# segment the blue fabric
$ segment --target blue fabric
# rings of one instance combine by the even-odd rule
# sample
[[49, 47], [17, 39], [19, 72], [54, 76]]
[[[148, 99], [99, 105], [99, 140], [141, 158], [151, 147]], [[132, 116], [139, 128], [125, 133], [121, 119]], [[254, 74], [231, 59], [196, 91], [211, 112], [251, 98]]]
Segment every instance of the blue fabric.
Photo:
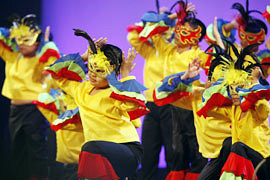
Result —
[[[189, 79], [181, 80], [181, 76], [184, 75], [185, 72], [180, 72], [182, 73], [178, 73], [165, 77], [164, 81], [163, 79], [163, 83], [158, 89], [158, 91], [165, 91], [170, 92], [175, 90], [181, 82], [185, 84], [188, 84], [194, 81], [199, 79], [200, 77], [199, 73], [196, 77], [195, 77], [191, 79]], [[172, 86], [171, 84], [170, 86], [168, 81], [172, 78], [173, 78], [172, 82]]]
[[[210, 88], [216, 85], [220, 85], [223, 81], [225, 79], [218, 79], [217, 81], [212, 84], [209, 88]], [[205, 99], [203, 95], [202, 98], [202, 102], [205, 102]], [[231, 97], [229, 93], [229, 91], [227, 87], [225, 88], [227, 88], [227, 92], [229, 96], [230, 97]], [[208, 89], [204, 90], [207, 91], [207, 90]]]
[[78, 112], [79, 114], [79, 108], [78, 107], [72, 110], [68, 110], [63, 113], [57, 117], [59, 118], [57, 119], [65, 119], [67, 117], [71, 117], [77, 114]]
[[0, 27], [0, 31], [3, 36], [5, 37], [9, 37], [10, 36], [10, 32], [8, 28], [6, 28]]
[[62, 57], [60, 58], [51, 65], [50, 66], [50, 67], [58, 63], [68, 61], [75, 61], [73, 62], [80, 66], [85, 73], [86, 75], [87, 71], [88, 71], [86, 66], [85, 65], [83, 60], [79, 54], [80, 53], [73, 53], [75, 54], [70, 54]]
[[175, 21], [172, 21], [168, 16], [168, 14], [159, 14], [155, 12], [148, 12], [146, 13], [142, 16], [141, 21], [155, 23], [159, 22], [163, 20], [164, 21], [166, 25], [170, 26], [174, 26], [175, 25]]
[[269, 49], [266, 49], [262, 50], [257, 53], [256, 52], [256, 56], [260, 56], [266, 53], [267, 55], [269, 53], [270, 55], [270, 50]]
[[232, 43], [234, 43], [236, 39], [235, 38], [236, 32], [237, 30], [235, 29], [231, 30], [231, 33], [229, 37], [225, 37], [223, 34], [222, 28], [224, 24], [227, 24], [231, 22], [227, 21], [226, 21], [222, 19], [218, 19], [217, 22], [217, 27], [222, 39], [225, 39], [231, 42]]
[[236, 88], [237, 93], [238, 92], [240, 91], [245, 92], [250, 92], [258, 90], [261, 90], [270, 89], [270, 86], [269, 85], [265, 85], [257, 84], [248, 89], [238, 88]]
[[61, 95], [59, 91], [58, 92], [59, 88], [55, 89], [51, 88], [49, 94], [54, 98], [56, 98], [57, 94], [59, 97]]
[[118, 81], [117, 78], [116, 73], [114, 72], [110, 73], [112, 74], [107, 75], [107, 79], [110, 85], [114, 86], [116, 88], [121, 91], [135, 92], [139, 92], [147, 90], [147, 88], [146, 88], [141, 84], [134, 79], [129, 80], [122, 82]]

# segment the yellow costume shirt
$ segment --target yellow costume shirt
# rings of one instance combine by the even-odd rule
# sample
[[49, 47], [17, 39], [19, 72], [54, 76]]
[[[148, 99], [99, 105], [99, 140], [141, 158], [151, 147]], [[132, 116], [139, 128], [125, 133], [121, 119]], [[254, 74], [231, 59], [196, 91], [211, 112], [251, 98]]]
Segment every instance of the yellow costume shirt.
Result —
[[196, 134], [199, 146], [199, 152], [203, 154], [201, 155], [206, 158], [216, 158], [219, 156], [221, 148], [222, 148], [223, 142], [227, 137], [231, 137], [231, 121], [227, 119], [218, 119], [213, 117], [209, 117], [205, 118], [203, 116], [199, 117], [196, 112], [200, 109], [198, 105], [202, 103], [202, 92], [199, 87], [194, 87], [194, 90], [190, 96], [186, 96], [172, 103], [172, 104], [181, 108], [187, 109], [193, 111], [195, 128], [196, 130]]
[[23, 57], [20, 53], [10, 51], [4, 47], [2, 43], [0, 43], [0, 55], [6, 63], [5, 68], [6, 77], [4, 83], [2, 91], [2, 95], [10, 99], [29, 100], [37, 100], [39, 94], [47, 91], [47, 88], [43, 88], [42, 85], [43, 76], [42, 72], [45, 66], [54, 62], [58, 58], [54, 57], [50, 57], [46, 63], [39, 63], [39, 57], [37, 56], [31, 58], [27, 58]]
[[160, 34], [156, 34], [151, 37], [155, 46], [155, 47], [158, 52], [158, 54], [162, 54], [162, 57], [164, 57], [164, 61], [165, 65], [164, 70], [164, 77], [176, 73], [184, 71], [186, 71], [188, 67], [189, 62], [190, 63], [196, 58], [202, 59], [200, 66], [200, 67], [205, 68], [205, 64], [207, 60], [209, 55], [208, 55], [197, 46], [193, 46], [192, 48], [181, 53], [176, 52], [178, 48], [177, 46], [172, 44], [165, 41]]
[[139, 40], [139, 34], [134, 30], [128, 34], [128, 40], [130, 43], [141, 56], [145, 59], [144, 70], [144, 85], [149, 89], [145, 91], [145, 96], [148, 102], [149, 101], [153, 101], [153, 90], [155, 87], [155, 82], [162, 80], [164, 77], [164, 68], [165, 66], [164, 61], [164, 57], [163, 59], [160, 53], [159, 55], [155, 48], [149, 44], [146, 43]]
[[[240, 106], [228, 106], [218, 108], [218, 107], [214, 108], [209, 112], [207, 114], [214, 117], [223, 117], [223, 119], [227, 119], [227, 118], [231, 119], [232, 123], [232, 143], [241, 142], [245, 144], [259, 153], [265, 158], [270, 155], [270, 146], [269, 142], [270, 138], [270, 132], [268, 116], [269, 116], [269, 105], [267, 101], [263, 99], [264, 100], [258, 100], [255, 106], [255, 110], [250, 109], [246, 112], [242, 112]], [[241, 118], [240, 117], [242, 113], [243, 113]]]
[[138, 107], [134, 103], [126, 101], [119, 101], [111, 98], [110, 96], [111, 92], [110, 88], [105, 89], [93, 95], [89, 94], [94, 87], [90, 83], [89, 81], [80, 82], [63, 79], [59, 79], [57, 82], [61, 89], [62, 89], [74, 98], [76, 104], [78, 105], [83, 128], [84, 135], [85, 141], [96, 141], [100, 140], [105, 141], [109, 141], [117, 143], [121, 143], [132, 142], [136, 141], [139, 142], [139, 138], [136, 130], [133, 124], [130, 120], [127, 111], [134, 110]]

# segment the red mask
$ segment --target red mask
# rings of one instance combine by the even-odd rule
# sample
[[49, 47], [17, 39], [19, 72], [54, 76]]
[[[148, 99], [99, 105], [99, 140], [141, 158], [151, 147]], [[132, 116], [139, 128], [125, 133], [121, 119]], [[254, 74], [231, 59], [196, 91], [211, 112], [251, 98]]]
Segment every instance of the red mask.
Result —
[[255, 44], [255, 43], [262, 44], [264, 42], [266, 34], [265, 35], [265, 30], [263, 29], [261, 29], [261, 31], [257, 33], [252, 33], [244, 31], [244, 26], [239, 26], [238, 33], [239, 31], [239, 36], [241, 40], [246, 40], [248, 43], [248, 45]]
[[202, 30], [200, 26], [199, 26], [195, 29], [194, 30], [181, 24], [176, 24], [175, 29], [175, 35], [183, 45], [194, 45], [198, 44], [199, 40], [201, 36], [201, 32]]

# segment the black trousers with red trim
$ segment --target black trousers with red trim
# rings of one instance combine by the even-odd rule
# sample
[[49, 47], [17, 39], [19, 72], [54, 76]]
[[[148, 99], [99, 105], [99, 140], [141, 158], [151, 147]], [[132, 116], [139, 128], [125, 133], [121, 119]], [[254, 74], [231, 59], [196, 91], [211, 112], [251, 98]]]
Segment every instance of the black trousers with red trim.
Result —
[[18, 106], [12, 105], [10, 109], [9, 124], [11, 144], [11, 157], [12, 179], [16, 180], [29, 179], [30, 177], [45, 178], [48, 176], [48, 158], [47, 135], [47, 129], [49, 126], [48, 122], [45, 118], [40, 112], [35, 105], [30, 104], [26, 105], [22, 105]]
[[[251, 161], [255, 169], [258, 164], [264, 159], [262, 155], [253, 149], [246, 145], [240, 142], [237, 142], [232, 145], [232, 152], [233, 152], [238, 155], [243, 157]], [[266, 180], [270, 179], [270, 172], [269, 165], [268, 163], [264, 163], [260, 168], [257, 173], [258, 180]]]
[[152, 102], [148, 102], [146, 106], [150, 109], [150, 113], [146, 114], [144, 118], [142, 130], [142, 143], [144, 151], [142, 162], [142, 179], [147, 180], [154, 180], [157, 178], [159, 159], [160, 152], [163, 145], [165, 149], [165, 158], [167, 165], [167, 170], [166, 174], [169, 173], [173, 166], [174, 158], [173, 160], [172, 139], [172, 122], [171, 105], [158, 106]]
[[218, 180], [220, 177], [222, 168], [224, 165], [231, 151], [232, 143], [232, 141], [231, 137], [229, 137], [224, 140], [222, 148], [218, 157], [218, 158], [211, 159], [206, 165], [201, 172], [198, 178], [198, 180]]
[[[82, 177], [89, 179], [102, 179], [101, 177], [97, 177], [97, 174], [102, 175], [102, 177], [107, 177], [104, 179], [115, 179], [116, 176], [112, 175], [116, 173], [119, 178], [124, 180], [127, 177], [133, 176], [136, 172], [139, 165], [141, 161], [142, 154], [143, 152], [141, 144], [138, 142], [121, 143], [117, 143], [105, 141], [89, 141], [83, 145], [80, 157], [79, 162], [78, 174], [79, 178]], [[89, 173], [89, 167], [98, 166], [101, 165], [97, 169]], [[106, 168], [103, 170], [104, 164]]]
[[173, 131], [173, 136], [172, 134], [173, 141], [172, 145], [173, 149], [173, 153], [174, 162], [172, 170], [175, 171], [180, 171], [189, 169], [188, 173], [189, 172], [199, 174], [204, 167], [208, 161], [207, 159], [202, 157], [201, 153], [199, 152], [199, 148], [196, 136], [196, 129], [195, 131], [193, 112], [188, 110], [183, 109], [175, 106], [171, 106], [172, 119]]

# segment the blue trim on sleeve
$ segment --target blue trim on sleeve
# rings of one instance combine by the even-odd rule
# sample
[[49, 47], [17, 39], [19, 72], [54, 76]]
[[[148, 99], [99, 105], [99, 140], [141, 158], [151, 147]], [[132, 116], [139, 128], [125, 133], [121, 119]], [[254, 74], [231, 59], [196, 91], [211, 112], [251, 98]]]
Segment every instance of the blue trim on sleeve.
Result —
[[74, 63], [78, 64], [82, 69], [85, 73], [86, 75], [87, 71], [88, 71], [86, 66], [85, 65], [83, 60], [79, 54], [80, 53], [73, 53], [75, 54], [70, 54], [62, 57], [60, 58], [51, 65], [50, 66], [50, 67], [58, 63], [68, 61], [74, 61]]
[[7, 28], [0, 27], [0, 31], [1, 35], [5, 37], [9, 37], [10, 35], [10, 30]]
[[134, 79], [129, 80], [122, 82], [118, 81], [117, 78], [116, 73], [114, 72], [110, 73], [112, 74], [107, 75], [107, 79], [110, 85], [111, 85], [121, 91], [135, 92], [139, 92], [147, 90], [147, 88], [146, 88], [141, 84]]
[[78, 107], [72, 110], [68, 110], [63, 113], [57, 117], [59, 118], [57, 119], [65, 119], [67, 117], [71, 117], [77, 114], [78, 112], [79, 114], [79, 108]]
[[227, 24], [231, 22], [227, 21], [226, 21], [222, 19], [218, 19], [217, 22], [217, 24], [218, 30], [221, 36], [221, 39], [225, 39], [231, 42], [232, 43], [234, 43], [236, 39], [235, 40], [236, 31], [238, 30], [234, 29], [233, 30], [232, 28], [231, 33], [229, 37], [225, 37], [223, 34], [223, 32], [222, 28], [224, 24]]
[[[166, 92], [174, 91], [178, 86], [180, 82], [181, 84], [181, 82], [185, 84], [188, 84], [193, 82], [194, 81], [199, 79], [200, 77], [199, 73], [196, 77], [195, 77], [191, 79], [189, 79], [181, 80], [181, 76], [184, 75], [185, 72], [180, 72], [182, 73], [178, 73], [165, 77], [162, 84], [159, 88], [158, 86], [158, 91], [168, 91]], [[170, 86], [168, 81], [172, 78], [173, 78], [172, 83]]]
[[162, 20], [164, 21], [166, 25], [170, 26], [174, 26], [175, 25], [175, 21], [172, 21], [168, 16], [168, 14], [159, 14], [155, 12], [151, 11], [146, 13], [142, 16], [141, 21], [155, 23], [160, 22]]

